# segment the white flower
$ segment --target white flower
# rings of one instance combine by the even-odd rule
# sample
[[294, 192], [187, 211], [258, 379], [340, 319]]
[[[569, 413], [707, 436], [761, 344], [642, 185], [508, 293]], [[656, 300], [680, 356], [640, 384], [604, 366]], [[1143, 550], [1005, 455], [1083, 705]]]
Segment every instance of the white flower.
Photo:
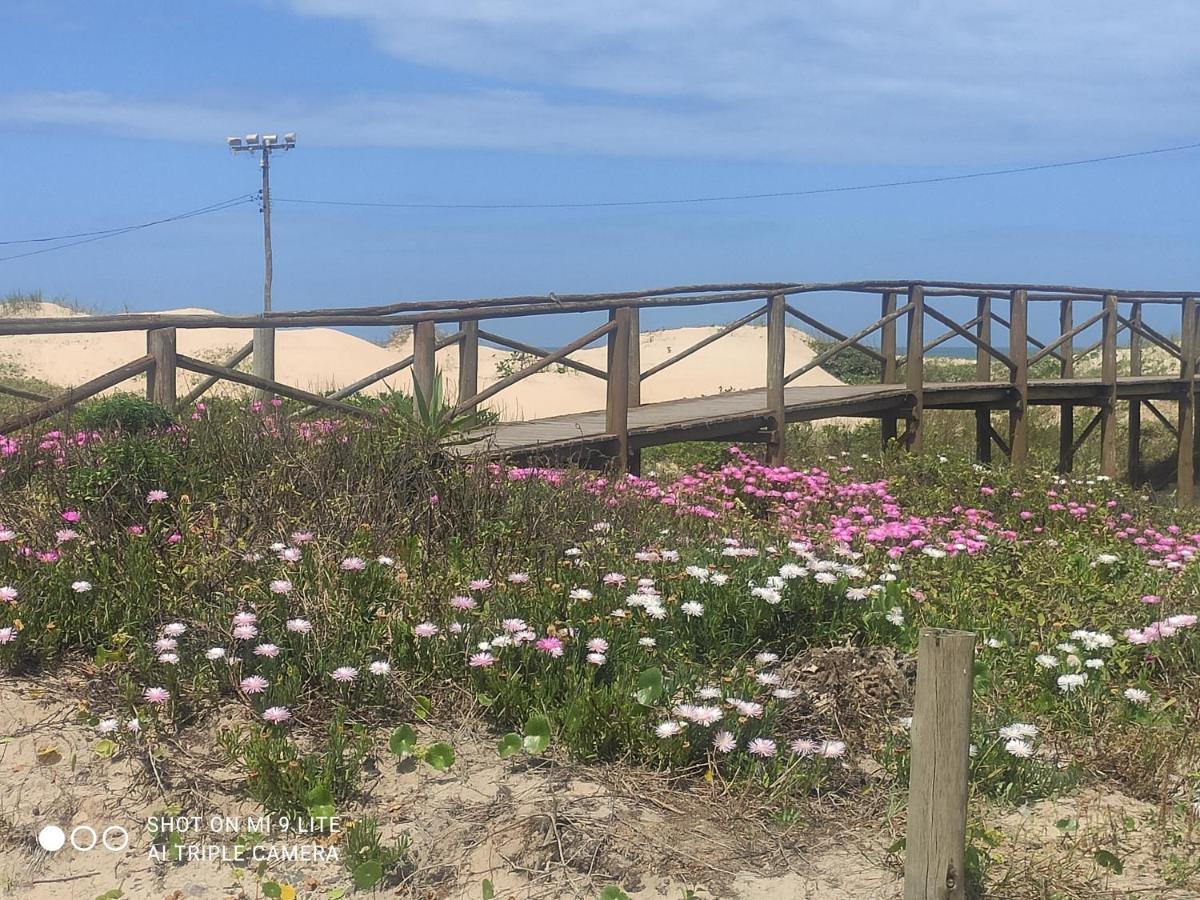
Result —
[[92, 590], [92, 584], [85, 580], [80, 580], [72, 583], [72, 590], [78, 593], [84, 593]]
[[900, 627], [904, 625], [905, 621], [903, 610], [897, 606], [890, 609], [886, 615], [887, 621], [896, 626]]
[[704, 567], [692, 565], [685, 568], [685, 572], [688, 576], [696, 579], [702, 582], [708, 581], [711, 575], [708, 569]]
[[1123, 696], [1133, 704], [1142, 706], [1150, 704], [1151, 696], [1147, 691], [1135, 687], [1131, 687], [1124, 690]]
[[1005, 750], [1014, 757], [1021, 758], [1030, 758], [1033, 754], [1033, 746], [1026, 741], [1019, 738], [1014, 738], [1009, 740], [1005, 744]]
[[389, 674], [391, 671], [391, 665], [386, 661], [378, 660], [370, 663], [368, 668], [371, 674], [378, 676], [383, 676]]
[[570, 591], [570, 599], [577, 601], [587, 601], [592, 599], [593, 595], [591, 591], [584, 588], [575, 588]]
[[695, 601], [689, 601], [681, 604], [680, 609], [684, 614], [690, 617], [701, 617], [704, 612], [704, 607], [702, 603]]
[[1072, 673], [1062, 675], [1058, 677], [1057, 682], [1058, 686], [1063, 692], [1070, 693], [1083, 686], [1088, 681], [1086, 673]]
[[1085, 668], [1096, 669], [1102, 668], [1105, 664], [1103, 660], [1096, 658], [1089, 658], [1084, 663]]
[[1016, 722], [1003, 727], [999, 731], [1000, 737], [1004, 739], [1031, 739], [1037, 736], [1039, 732], [1037, 726], [1028, 723]]
[[710, 576], [709, 581], [712, 584], [716, 586], [724, 586], [728, 581], [729, 575], [722, 573], [715, 573]]
[[1101, 565], [1111, 565], [1117, 563], [1119, 560], [1119, 556], [1112, 554], [1100, 554], [1095, 557], [1095, 559], [1092, 566]]
[[1052, 669], [1058, 667], [1059, 661], [1056, 656], [1049, 654], [1039, 654], [1035, 659], [1035, 661], [1041, 668]]
[[989, 648], [998, 649], [1005, 647], [1005, 642], [993, 637], [986, 640], [986, 644]]
[[655, 729], [656, 735], [661, 739], [666, 739], [677, 735], [683, 731], [683, 725], [677, 721], [672, 720], [668, 720], [657, 725]]
[[777, 654], [769, 652], [761, 652], [755, 655], [755, 659], [756, 663], [761, 666], [766, 666], [778, 662], [779, 658]]
[[100, 721], [96, 727], [97, 732], [104, 734], [108, 734], [117, 730], [119, 724], [117, 718], [107, 718]]
[[944, 558], [947, 554], [944, 550], [932, 547], [926, 547], [922, 549], [922, 553], [929, 558], [938, 559]]
[[206, 651], [205, 655], [208, 660], [217, 660], [222, 658], [225, 656], [226, 652], [224, 648], [214, 647]]
[[651, 637], [643, 637], [638, 640], [639, 646], [646, 648], [654, 648], [656, 645], [656, 640]]

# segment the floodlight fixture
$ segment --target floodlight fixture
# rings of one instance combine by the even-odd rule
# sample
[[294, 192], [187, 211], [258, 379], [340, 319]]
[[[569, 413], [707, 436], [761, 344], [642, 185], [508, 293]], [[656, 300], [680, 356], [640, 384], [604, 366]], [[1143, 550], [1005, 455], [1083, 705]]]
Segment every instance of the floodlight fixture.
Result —
[[278, 144], [278, 135], [274, 134], [263, 135], [262, 141], [264, 145], [270, 146], [274, 146]]
[[252, 134], [247, 134], [245, 138], [246, 144], [253, 146], [257, 146], [259, 143], [259, 136], [256, 132]]
[[233, 150], [239, 149], [243, 143], [243, 139], [239, 137], [234, 137], [232, 136], [227, 138], [227, 145]]

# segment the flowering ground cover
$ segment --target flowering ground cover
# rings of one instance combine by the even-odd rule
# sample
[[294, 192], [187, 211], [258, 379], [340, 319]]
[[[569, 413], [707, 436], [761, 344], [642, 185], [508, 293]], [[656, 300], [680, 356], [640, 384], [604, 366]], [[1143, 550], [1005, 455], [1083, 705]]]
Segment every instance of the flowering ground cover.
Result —
[[[165, 430], [60, 432], [0, 439], [0, 663], [11, 720], [0, 731], [27, 753], [2, 773], [4, 814], [26, 824], [19, 790], [27, 777], [68, 782], [80, 754], [116, 796], [143, 785], [137, 809], [186, 817], [237, 809], [310, 823], [314, 843], [339, 858], [314, 861], [317, 881], [294, 867], [188, 860], [179, 836], [140, 830], [133, 842], [167, 856], [147, 875], [114, 868], [99, 889], [160, 891], [204, 865], [237, 874], [248, 896], [383, 890], [403, 896], [773, 896], [803, 896], [801, 882], [749, 883], [747, 877], [825, 878], [796, 858], [818, 839], [863, 839], [863, 857], [831, 865], [872, 878], [811, 896], [894, 892], [900, 870], [915, 648], [921, 626], [948, 626], [977, 632], [970, 867], [974, 885], [1010, 896], [1097, 896], [1093, 891], [1200, 890], [1200, 634], [1197, 591], [1200, 520], [1098, 477], [983, 470], [958, 457], [798, 456], [791, 467], [770, 468], [734, 446], [714, 465], [681, 468], [662, 458], [648, 477], [451, 462], [413, 428], [328, 422], [289, 423], [277, 407], [216, 404]], [[533, 867], [512, 849], [484, 862], [430, 840], [412, 807], [401, 814], [393, 799], [437, 810], [440, 790], [461, 781], [486, 787], [492, 817], [511, 781], [538, 796], [508, 803], [539, 822], [548, 856]], [[613, 856], [613, 844], [634, 845], [648, 795], [673, 812], [692, 867], [669, 865], [669, 853]], [[36, 882], [35, 834], [9, 829], [10, 884]], [[741, 852], [721, 856], [695, 837], [716, 822]], [[1017, 835], [1047, 808], [1056, 814], [1032, 851]], [[610, 817], [563, 811], [603, 793]], [[52, 742], [32, 711], [59, 702]], [[764, 834], [781, 851], [762, 859], [744, 828]], [[568, 872], [557, 880], [507, 882], [516, 872]]]

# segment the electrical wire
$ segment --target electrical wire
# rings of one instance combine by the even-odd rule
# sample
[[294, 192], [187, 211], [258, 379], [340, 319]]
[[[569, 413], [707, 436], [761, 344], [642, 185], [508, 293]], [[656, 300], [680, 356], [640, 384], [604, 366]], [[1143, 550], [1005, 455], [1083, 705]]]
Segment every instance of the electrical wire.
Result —
[[960, 181], [1080, 166], [1199, 149], [1200, 142], [1097, 157], [951, 175], [801, 190], [683, 198], [539, 203], [529, 202], [472, 202], [434, 203], [326, 200], [301, 198], [273, 197], [273, 202], [350, 207], [463, 210], [566, 209], [678, 205], [785, 198], [876, 190]]

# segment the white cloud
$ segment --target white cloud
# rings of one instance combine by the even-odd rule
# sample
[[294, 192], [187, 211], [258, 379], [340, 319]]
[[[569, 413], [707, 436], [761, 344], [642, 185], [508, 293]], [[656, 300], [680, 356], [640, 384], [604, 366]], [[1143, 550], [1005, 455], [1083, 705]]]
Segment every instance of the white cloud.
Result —
[[302, 16], [361, 22], [381, 50], [402, 62], [468, 75], [468, 86], [387, 94], [299, 97], [280, 94], [159, 100], [91, 94], [0, 95], [0, 122], [75, 124], [131, 134], [209, 141], [233, 122], [283, 121], [316, 144], [557, 150], [623, 155], [869, 162], [936, 163], [1084, 155], [1186, 140], [1200, 93], [1200, 59], [1192, 45], [1200, 27], [1200, 4], [1179, 0], [1133, 4], [1102, 0], [816, 0], [792, 3], [769, 0], [269, 0]]

